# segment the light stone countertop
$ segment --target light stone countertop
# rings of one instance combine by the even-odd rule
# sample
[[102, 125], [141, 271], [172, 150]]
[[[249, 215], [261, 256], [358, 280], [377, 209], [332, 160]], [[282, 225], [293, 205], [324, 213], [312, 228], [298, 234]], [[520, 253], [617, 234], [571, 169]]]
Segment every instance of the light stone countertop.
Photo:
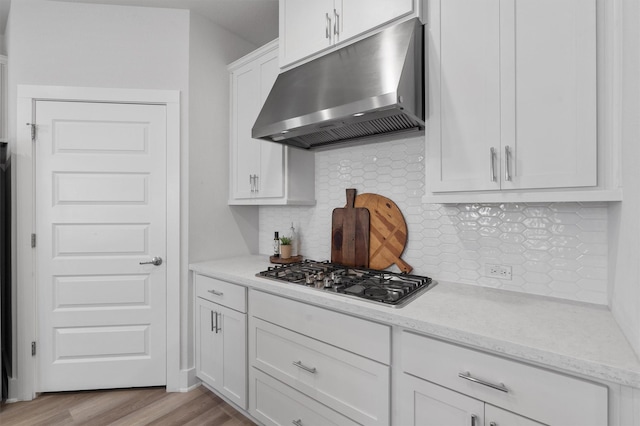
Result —
[[393, 308], [330, 293], [303, 286], [256, 277], [255, 274], [271, 266], [268, 256], [245, 256], [190, 264], [190, 269], [201, 274], [372, 320], [400, 327], [542, 366], [640, 388], [640, 362], [610, 312], [606, 307], [455, 283], [441, 282], [402, 308]]

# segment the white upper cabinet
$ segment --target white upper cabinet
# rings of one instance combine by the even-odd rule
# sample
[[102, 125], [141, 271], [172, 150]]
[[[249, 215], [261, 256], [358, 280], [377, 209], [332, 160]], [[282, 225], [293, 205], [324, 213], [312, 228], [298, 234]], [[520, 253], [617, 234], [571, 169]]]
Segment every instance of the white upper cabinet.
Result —
[[[519, 201], [593, 200], [612, 196], [603, 192], [598, 177], [597, 89], [597, 27], [596, 0], [428, 0], [427, 53], [428, 57], [427, 122], [427, 202], [509, 201], [515, 195]], [[574, 192], [568, 196], [568, 187]]]
[[393, 21], [401, 18], [418, 16], [418, 0], [319, 0], [315, 1], [301, 0], [280, 0], [280, 66], [283, 67], [366, 33], [371, 30]]
[[279, 73], [278, 58], [278, 43], [275, 41], [238, 60], [229, 66], [231, 86], [230, 137], [230, 177], [229, 204], [294, 204], [311, 205], [315, 203], [314, 188], [314, 158], [313, 153], [287, 147], [281, 144], [251, 138], [251, 131], [258, 115]]

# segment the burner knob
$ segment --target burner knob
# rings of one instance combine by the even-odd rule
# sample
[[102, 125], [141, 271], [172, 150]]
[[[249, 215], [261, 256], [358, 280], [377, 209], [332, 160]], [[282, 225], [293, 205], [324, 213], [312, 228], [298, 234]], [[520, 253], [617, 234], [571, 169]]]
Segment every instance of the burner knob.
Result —
[[316, 280], [319, 281], [323, 281], [324, 279], [324, 273], [323, 271], [319, 271], [316, 276]]
[[333, 286], [334, 281], [329, 277], [326, 277], [324, 280], [324, 288], [332, 288]]
[[307, 273], [306, 276], [305, 281], [306, 285], [310, 285], [311, 286], [315, 285], [315, 281], [316, 279], [315, 275]]

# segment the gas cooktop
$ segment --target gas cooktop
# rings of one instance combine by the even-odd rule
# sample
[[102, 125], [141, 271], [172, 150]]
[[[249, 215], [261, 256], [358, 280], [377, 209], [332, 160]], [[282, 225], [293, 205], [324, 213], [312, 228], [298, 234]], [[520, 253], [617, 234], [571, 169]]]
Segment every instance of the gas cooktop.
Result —
[[398, 308], [403, 306], [436, 284], [428, 277], [362, 268], [351, 267], [333, 263], [327, 261], [321, 262], [310, 260], [270, 267], [265, 271], [260, 272], [255, 276], [302, 285], [322, 290]]

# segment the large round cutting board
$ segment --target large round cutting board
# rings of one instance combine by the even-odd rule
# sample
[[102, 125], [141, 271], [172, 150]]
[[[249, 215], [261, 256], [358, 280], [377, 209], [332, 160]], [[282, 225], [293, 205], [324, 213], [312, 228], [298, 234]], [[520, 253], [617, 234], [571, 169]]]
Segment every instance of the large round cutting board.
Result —
[[368, 208], [370, 216], [369, 261], [369, 268], [376, 269], [386, 269], [395, 263], [400, 270], [407, 273], [411, 272], [413, 268], [400, 258], [404, 250], [407, 240], [407, 226], [399, 207], [391, 200], [378, 194], [364, 193], [356, 196], [355, 203], [355, 208]]

